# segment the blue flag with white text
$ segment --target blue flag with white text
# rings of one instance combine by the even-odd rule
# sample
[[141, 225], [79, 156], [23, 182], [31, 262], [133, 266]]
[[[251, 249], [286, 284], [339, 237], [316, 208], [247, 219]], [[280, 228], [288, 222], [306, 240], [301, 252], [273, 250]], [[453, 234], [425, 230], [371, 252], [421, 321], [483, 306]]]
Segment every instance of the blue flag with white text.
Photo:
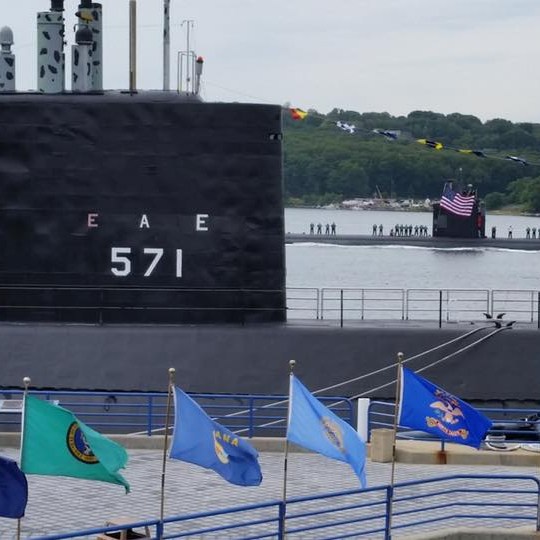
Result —
[[402, 367], [400, 398], [399, 425], [425, 431], [447, 441], [471, 446], [478, 448], [493, 423], [489, 419], [468, 404], [411, 371], [407, 367]]
[[172, 442], [169, 454], [170, 458], [176, 459], [192, 463], [208, 469], [212, 469], [230, 483], [242, 486], [258, 486], [262, 480], [262, 475], [258, 459], [258, 453], [252, 446], [240, 437], [210, 418], [197, 403], [181, 390], [175, 386], [174, 390], [175, 410], [175, 422]]
[[347, 423], [330, 410], [311, 394], [295, 376], [291, 374], [289, 412], [287, 435], [288, 440], [298, 445], [333, 459], [348, 463], [360, 480], [362, 487], [366, 487], [365, 464], [366, 453], [365, 444], [356, 431]]
[[18, 519], [23, 517], [25, 512], [28, 496], [28, 490], [26, 476], [19, 468], [16, 462], [8, 458], [0, 456], [0, 517]]

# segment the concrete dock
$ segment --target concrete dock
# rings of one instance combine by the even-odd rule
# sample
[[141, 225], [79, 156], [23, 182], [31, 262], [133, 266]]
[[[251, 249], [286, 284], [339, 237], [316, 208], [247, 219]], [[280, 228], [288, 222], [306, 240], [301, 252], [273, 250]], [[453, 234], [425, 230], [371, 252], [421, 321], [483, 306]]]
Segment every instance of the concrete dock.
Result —
[[[160, 507], [160, 483], [162, 463], [162, 437], [123, 437], [116, 438], [129, 449], [130, 462], [123, 474], [131, 485], [131, 494], [125, 495], [121, 486], [61, 477], [28, 475], [29, 499], [26, 515], [22, 521], [23, 539], [105, 525], [106, 520], [125, 515], [136, 521], [159, 517]], [[174, 516], [281, 499], [283, 483], [283, 439], [254, 439], [254, 445], [260, 449], [260, 461], [264, 479], [258, 488], [245, 488], [228, 484], [213, 472], [176, 460], [167, 460], [166, 479], [165, 516]], [[540, 454], [521, 450], [505, 453], [471, 449], [455, 445], [446, 445], [447, 465], [439, 465], [439, 443], [398, 441], [396, 483], [457, 474], [526, 475], [540, 476]], [[288, 497], [308, 496], [359, 488], [359, 483], [348, 465], [312, 453], [294, 452], [289, 455], [288, 470]], [[533, 532], [533, 524], [487, 519], [475, 520], [476, 537], [458, 520], [444, 521], [444, 529], [437, 523], [396, 531], [392, 538], [514, 538], [531, 539], [540, 537]], [[389, 484], [391, 463], [375, 463], [368, 458], [366, 466], [369, 487]], [[0, 435], [0, 454], [18, 460], [18, 435]], [[16, 524], [14, 520], [0, 519], [0, 540], [14, 538]]]

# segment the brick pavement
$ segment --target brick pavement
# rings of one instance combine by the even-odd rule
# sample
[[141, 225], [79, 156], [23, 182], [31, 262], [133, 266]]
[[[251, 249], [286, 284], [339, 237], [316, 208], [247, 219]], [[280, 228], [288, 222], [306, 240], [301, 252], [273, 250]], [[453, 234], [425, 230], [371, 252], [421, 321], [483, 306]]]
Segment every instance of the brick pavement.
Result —
[[[126, 496], [122, 487], [111, 484], [59, 477], [29, 475], [29, 502], [23, 524], [23, 539], [44, 535], [101, 526], [108, 518], [127, 515], [137, 521], [159, 517], [162, 452], [154, 450], [129, 450], [130, 461], [124, 474], [131, 485], [132, 492]], [[281, 498], [283, 477], [283, 454], [262, 452], [260, 458], [264, 479], [260, 487], [245, 488], [230, 485], [213, 472], [183, 462], [167, 460], [165, 515], [170, 516], [273, 500]], [[295, 453], [289, 455], [288, 497], [305, 496], [358, 488], [359, 484], [348, 465], [313, 454]], [[535, 467], [424, 465], [398, 463], [396, 467], [396, 482], [462, 473], [534, 475], [540, 476], [540, 471]], [[368, 484], [372, 486], [388, 484], [390, 476], [390, 464], [367, 462]], [[16, 520], [0, 519], [0, 540], [15, 539]], [[19, 450], [12, 448], [0, 448], [0, 454], [17, 459]], [[428, 527], [424, 530], [436, 530], [438, 526]]]

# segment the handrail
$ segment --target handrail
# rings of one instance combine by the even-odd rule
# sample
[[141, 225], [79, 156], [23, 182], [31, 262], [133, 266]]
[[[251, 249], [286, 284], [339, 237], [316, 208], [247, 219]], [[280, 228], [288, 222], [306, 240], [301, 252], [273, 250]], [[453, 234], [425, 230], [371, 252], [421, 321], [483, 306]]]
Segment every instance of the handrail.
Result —
[[[123, 392], [40, 390], [31, 392], [66, 408], [92, 427], [107, 433], [138, 433], [150, 436], [156, 432], [161, 433], [165, 424], [167, 394], [163, 392]], [[192, 397], [203, 407], [208, 414], [228, 428], [249, 437], [260, 436], [284, 436], [287, 412], [286, 395], [242, 394], [215, 394], [191, 393]], [[9, 428], [13, 431], [20, 429], [23, 389], [0, 389], [0, 432]], [[373, 400], [369, 403], [367, 415], [367, 430], [369, 442], [372, 429], [382, 427], [393, 427], [394, 402]], [[517, 419], [540, 413], [540, 409], [530, 408], [477, 407], [495, 422], [526, 425], [532, 422]], [[351, 399], [339, 396], [319, 396], [321, 401], [352, 426], [356, 425], [356, 405]], [[526, 441], [514, 436], [523, 434], [510, 428], [504, 430], [498, 429], [496, 433], [510, 435], [518, 442]], [[17, 401], [16, 407], [3, 408], [5, 400]], [[400, 431], [401, 436], [407, 436], [406, 428]]]
[[[31, 394], [42, 396], [49, 401], [53, 401], [73, 412], [79, 419], [95, 429], [109, 433], [143, 433], [151, 437], [156, 431], [161, 433], [165, 425], [167, 392], [125, 392], [42, 390], [31, 390]], [[286, 425], [288, 395], [190, 393], [191, 397], [203, 407], [209, 416], [233, 431], [247, 432], [251, 436], [269, 436], [282, 435]], [[355, 425], [355, 406], [349, 398], [340, 396], [320, 396], [319, 399], [350, 425]], [[20, 416], [21, 408], [4, 410], [0, 406], [0, 431], [5, 431], [7, 426], [13, 431], [20, 429]], [[24, 391], [20, 389], [0, 389], [0, 405], [4, 399], [22, 398]]]
[[450, 323], [456, 321], [486, 321], [486, 314], [494, 316], [504, 312], [508, 318], [531, 323], [537, 320], [540, 329], [540, 291], [532, 290], [499, 290], [460, 288], [414, 288], [413, 289], [334, 287], [321, 289], [321, 318], [325, 319], [338, 318], [342, 325], [344, 321], [360, 321], [370, 318], [374, 320], [412, 320], [435, 321]]
[[[464, 520], [481, 522], [485, 528], [489, 519], [488, 529], [511, 527], [516, 523], [531, 522], [533, 531], [540, 531], [540, 479], [530, 475], [504, 475], [458, 474], [401, 482], [393, 486], [383, 485], [367, 488], [290, 498], [285, 501], [277, 500], [185, 515], [167, 517], [163, 522], [154, 519], [113, 526], [101, 527], [39, 537], [35, 540], [62, 540], [142, 527], [155, 528], [154, 538], [166, 537], [167, 526], [182, 523], [182, 531], [173, 537], [190, 537], [219, 532], [230, 538], [276, 538], [284, 540], [283, 523], [288, 537], [294, 538], [298, 535], [314, 536], [318, 532], [331, 529], [334, 536], [345, 530], [347, 535], [338, 537], [372, 538], [377, 534], [389, 540], [394, 530], [411, 529], [417, 533], [429, 530], [441, 522], [448, 522], [455, 526]], [[512, 495], [512, 500], [506, 503], [503, 493]], [[460, 495], [448, 501], [449, 495]], [[225, 522], [225, 516], [235, 521]]]
[[[231, 313], [231, 321], [244, 323], [246, 314], [262, 314], [285, 313], [289, 319], [337, 319], [341, 321], [386, 320], [461, 321], [485, 320], [485, 314], [494, 315], [505, 312], [508, 319], [531, 323], [537, 322], [540, 329], [540, 290], [532, 289], [409, 288], [331, 287], [289, 287], [282, 289], [208, 288], [185, 289], [176, 287], [155, 287], [71, 286], [10, 284], [0, 286], [0, 319], [8, 321], [26, 320], [24, 314], [54, 310], [78, 313], [82, 323], [107, 324], [107, 315], [115, 311], [138, 313], [161, 313], [165, 317], [177, 313], [180, 321], [184, 314]], [[36, 294], [18, 295], [18, 292], [58, 292], [57, 297], [36, 300]], [[207, 303], [194, 305], [189, 297], [194, 294], [207, 296]], [[123, 300], [118, 295], [139, 294], [137, 305]], [[270, 299], [266, 306], [261, 307], [258, 294]], [[81, 305], [79, 294], [88, 294], [85, 305]], [[166, 299], [156, 301], [156, 295], [166, 295]], [[283, 293], [287, 299], [283, 307]]]

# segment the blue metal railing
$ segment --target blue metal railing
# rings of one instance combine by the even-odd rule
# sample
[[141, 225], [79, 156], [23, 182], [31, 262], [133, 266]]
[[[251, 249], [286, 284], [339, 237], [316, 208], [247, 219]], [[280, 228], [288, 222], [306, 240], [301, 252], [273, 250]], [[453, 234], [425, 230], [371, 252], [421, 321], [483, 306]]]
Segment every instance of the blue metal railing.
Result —
[[[167, 394], [152, 392], [118, 392], [64, 391], [32, 391], [32, 394], [41, 396], [47, 400], [57, 402], [63, 407], [73, 412], [80, 420], [96, 430], [106, 433], [137, 433], [151, 435], [165, 429]], [[226, 427], [247, 437], [260, 436], [283, 436], [285, 432], [288, 396], [280, 395], [212, 394], [190, 394], [203, 408], [207, 414]], [[322, 402], [351, 425], [355, 426], [355, 412], [352, 400], [342, 397], [318, 397]], [[0, 431], [20, 428], [20, 415], [12, 412], [3, 413], [0, 407]], [[2, 389], [0, 393], [0, 398], [21, 400], [24, 392], [19, 389]]]
[[[31, 391], [50, 401], [56, 402], [73, 412], [79, 419], [95, 429], [104, 433], [136, 433], [150, 436], [163, 431], [165, 424], [167, 393], [147, 392], [129, 392], [53, 391]], [[265, 436], [285, 436], [288, 396], [279, 395], [211, 394], [191, 394], [211, 417], [226, 427], [246, 437]], [[519, 428], [535, 425], [540, 436], [540, 420], [532, 421], [524, 419], [530, 415], [540, 414], [539, 409], [477, 408], [495, 422], [512, 424], [513, 428], [491, 430], [493, 434], [501, 434], [518, 442], [538, 442], [537, 438], [526, 439], [528, 432]], [[368, 410], [368, 443], [373, 428], [393, 428], [394, 402], [371, 401]], [[318, 397], [324, 404], [352, 426], [356, 427], [355, 402], [346, 397]], [[20, 415], [5, 411], [0, 407], [0, 431], [18, 431], [20, 427]], [[22, 400], [23, 391], [19, 389], [2, 389], [0, 393], [0, 405], [2, 399]], [[398, 436], [402, 438], [410, 438], [407, 434], [408, 428], [399, 427]], [[429, 435], [421, 438], [429, 440]]]
[[231, 539], [282, 539], [309, 538], [314, 540], [346, 538], [384, 538], [390, 540], [393, 532], [407, 529], [409, 533], [438, 530], [438, 524], [445, 523], [452, 527], [478, 525], [489, 528], [510, 529], [519, 525], [531, 524], [531, 531], [540, 531], [540, 480], [534, 476], [520, 475], [472, 475], [465, 474], [439, 477], [398, 483], [393, 486], [379, 486], [362, 490], [351, 490], [314, 496], [292, 498], [285, 501], [273, 501], [181, 516], [167, 517], [162, 523], [156, 519], [117, 526], [102, 527], [40, 537], [35, 540], [60, 540], [144, 527], [152, 528], [152, 538], [199, 538], [212, 536]]

